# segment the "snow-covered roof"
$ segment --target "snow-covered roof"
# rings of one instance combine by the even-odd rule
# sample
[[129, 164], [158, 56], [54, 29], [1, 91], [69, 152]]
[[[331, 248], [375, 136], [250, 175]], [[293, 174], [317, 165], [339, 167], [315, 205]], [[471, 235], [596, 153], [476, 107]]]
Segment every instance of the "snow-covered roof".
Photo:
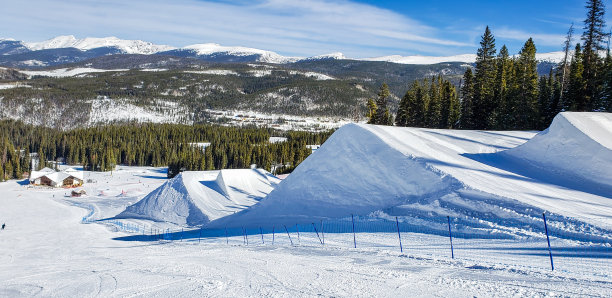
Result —
[[79, 171], [75, 169], [71, 168], [60, 172], [57, 172], [54, 170], [46, 167], [38, 171], [32, 171], [29, 179], [32, 181], [44, 177], [46, 177], [56, 183], [60, 182], [67, 178], [71, 176], [80, 180], [83, 180], [84, 174], [83, 176], [83, 171]]

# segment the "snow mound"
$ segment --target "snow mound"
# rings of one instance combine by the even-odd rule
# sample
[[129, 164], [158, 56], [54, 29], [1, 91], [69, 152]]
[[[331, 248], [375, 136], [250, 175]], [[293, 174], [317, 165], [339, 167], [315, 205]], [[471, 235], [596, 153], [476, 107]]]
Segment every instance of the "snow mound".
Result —
[[227, 169], [229, 170], [190, 172], [184, 172], [171, 179], [136, 203], [128, 207], [117, 218], [140, 218], [168, 222], [181, 225], [200, 225], [219, 218], [235, 213], [253, 205], [267, 195], [280, 181], [279, 179], [264, 170], [258, 169]]
[[526, 161], [543, 170], [580, 179], [584, 182], [592, 182], [609, 187], [612, 194], [612, 144], [612, 113], [584, 112], [580, 113], [572, 112], [564, 112], [557, 115], [549, 128], [542, 132], [526, 143], [513, 149], [503, 152], [502, 154]]
[[[557, 217], [559, 221], [572, 222], [573, 227], [566, 230], [577, 234], [587, 224], [607, 229], [612, 227], [612, 195], [592, 188], [571, 185], [561, 178], [549, 176], [544, 169], [537, 168], [526, 171], [515, 165], [516, 157], [500, 153], [523, 144], [532, 138], [537, 132], [509, 131], [469, 131], [392, 127], [361, 124], [348, 124], [336, 131], [328, 140], [260, 203], [242, 212], [210, 223], [211, 228], [235, 225], [251, 226], [281, 224], [309, 223], [321, 219], [350, 218], [351, 214], [364, 216], [376, 214], [407, 216], [423, 221], [433, 217], [450, 216], [467, 220], [474, 227], [502, 230], [514, 235], [531, 233], [527, 223], [534, 229], [538, 229], [544, 211]], [[593, 115], [588, 121], [583, 115], [561, 115], [562, 119], [569, 119], [578, 126], [584, 124], [589, 136], [606, 139], [607, 132], [601, 130], [601, 117]], [[602, 179], [612, 177], [612, 167], [602, 167], [600, 173], [589, 172], [585, 175], [602, 175]], [[528, 152], [519, 155], [522, 159], [530, 156]], [[538, 147], [536, 138], [533, 146]], [[556, 131], [554, 125], [549, 131]], [[596, 160], [584, 161], [592, 163]]]

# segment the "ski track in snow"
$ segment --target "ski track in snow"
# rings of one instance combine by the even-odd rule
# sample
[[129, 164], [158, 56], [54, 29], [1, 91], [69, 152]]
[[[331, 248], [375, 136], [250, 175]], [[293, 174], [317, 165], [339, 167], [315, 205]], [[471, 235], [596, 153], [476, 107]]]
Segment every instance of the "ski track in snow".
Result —
[[[400, 254], [395, 233], [360, 233], [356, 234], [358, 249], [352, 248], [352, 235], [341, 233], [325, 234], [325, 247], [321, 246], [313, 233], [302, 233], [299, 242], [294, 238], [295, 246], [291, 246], [285, 233], [277, 233], [274, 246], [268, 233], [264, 235], [265, 244], [261, 244], [257, 235], [249, 235], [250, 245], [245, 247], [241, 236], [229, 238], [229, 246], [220, 238], [192, 239], [181, 241], [118, 241], [113, 238], [132, 235], [124, 232], [115, 232], [113, 225], [103, 219], [113, 216], [166, 181], [164, 170], [154, 168], [120, 167], [112, 173], [86, 173], [85, 179], [96, 181], [83, 186], [89, 195], [82, 198], [66, 198], [64, 189], [54, 190], [24, 186], [14, 181], [0, 183], [0, 221], [7, 223], [7, 229], [0, 232], [0, 296], [10, 297], [33, 296], [116, 296], [131, 297], [154, 296], [276, 296], [284, 297], [323, 296], [379, 296], [386, 297], [409, 296], [469, 297], [476, 296], [608, 296], [612, 290], [611, 259], [564, 257], [560, 251], [555, 259], [557, 270], [550, 272], [547, 254], [517, 253], [517, 249], [529, 246], [537, 251], [546, 245], [541, 242], [531, 243], [497, 240], [454, 239], [456, 259], [450, 259], [447, 237], [419, 234], [402, 234], [404, 252]], [[159, 228], [171, 227], [162, 223], [137, 220], [125, 220], [123, 222]], [[91, 213], [91, 219], [103, 221], [91, 224], [82, 224], [81, 219]], [[563, 240], [553, 238], [553, 247], [567, 245]]]

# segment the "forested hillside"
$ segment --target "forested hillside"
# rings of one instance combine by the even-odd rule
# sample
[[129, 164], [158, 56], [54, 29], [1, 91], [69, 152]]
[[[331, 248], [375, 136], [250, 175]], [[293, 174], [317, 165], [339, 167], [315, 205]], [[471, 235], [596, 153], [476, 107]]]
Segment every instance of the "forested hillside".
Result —
[[[312, 152], [305, 145], [322, 144], [331, 133], [283, 132], [260, 128], [242, 128], [207, 125], [143, 124], [137, 123], [103, 126], [65, 131], [37, 126], [28, 125], [14, 121], [0, 121], [0, 180], [16, 178], [20, 178], [30, 170], [30, 152], [36, 153], [40, 159], [39, 168], [52, 165], [48, 161], [60, 160], [70, 164], [80, 164], [86, 169], [97, 171], [110, 171], [118, 164], [137, 166], [170, 166], [169, 174], [174, 175], [181, 170], [209, 170], [231, 168], [248, 168], [252, 163], [268, 170], [276, 166], [278, 172], [289, 171], [306, 158]], [[287, 137], [285, 142], [270, 142], [270, 136], [278, 136]]]

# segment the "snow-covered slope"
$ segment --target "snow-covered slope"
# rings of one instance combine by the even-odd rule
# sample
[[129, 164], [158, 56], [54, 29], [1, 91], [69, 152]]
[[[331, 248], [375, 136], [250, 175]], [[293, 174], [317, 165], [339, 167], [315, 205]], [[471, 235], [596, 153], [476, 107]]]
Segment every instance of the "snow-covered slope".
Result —
[[24, 43], [31, 50], [55, 49], [60, 48], [76, 48], [82, 50], [87, 50], [104, 47], [112, 47], [120, 49], [123, 52], [127, 54], [153, 54], [162, 51], [166, 51], [174, 49], [174, 47], [163, 45], [157, 45], [152, 43], [139, 40], [123, 40], [116, 37], [111, 37], [97, 38], [89, 37], [81, 39], [78, 39], [71, 35], [66, 36], [60, 36], [41, 42]]
[[[535, 169], [528, 171], [517, 170], [512, 158], [495, 153], [521, 145], [534, 136], [532, 132], [459, 131], [349, 124], [340, 129], [318, 150], [306, 160], [286, 179], [259, 204], [243, 212], [211, 223], [211, 227], [235, 223], [256, 225], [261, 224], [307, 222], [319, 219], [338, 218], [358, 214], [365, 215], [379, 210], [408, 216], [423, 215], [471, 218], [475, 224], [486, 223], [499, 229], [517, 230], [516, 226], [530, 222], [540, 224], [541, 212], [546, 211], [561, 217], [575, 218], [579, 221], [606, 228], [612, 227], [612, 193], [605, 194], [593, 189], [568, 187], [560, 180], [542, 180], [543, 173]], [[583, 133], [605, 137], [609, 133], [589, 124]], [[554, 142], [570, 142], [582, 136], [576, 132], [569, 132]], [[561, 114], [565, 118], [571, 118], [572, 123], [587, 121], [582, 114]], [[612, 178], [612, 168], [608, 167], [598, 174]], [[612, 160], [612, 155], [603, 151], [601, 159]], [[552, 125], [550, 132], [559, 128]]]
[[253, 205], [268, 194], [280, 180], [264, 170], [258, 169], [229, 169], [229, 170], [194, 172], [184, 172], [171, 179], [132, 206], [127, 207], [125, 211], [118, 215], [119, 218], [141, 218], [169, 222], [181, 225], [200, 225], [215, 219], [235, 213]]

